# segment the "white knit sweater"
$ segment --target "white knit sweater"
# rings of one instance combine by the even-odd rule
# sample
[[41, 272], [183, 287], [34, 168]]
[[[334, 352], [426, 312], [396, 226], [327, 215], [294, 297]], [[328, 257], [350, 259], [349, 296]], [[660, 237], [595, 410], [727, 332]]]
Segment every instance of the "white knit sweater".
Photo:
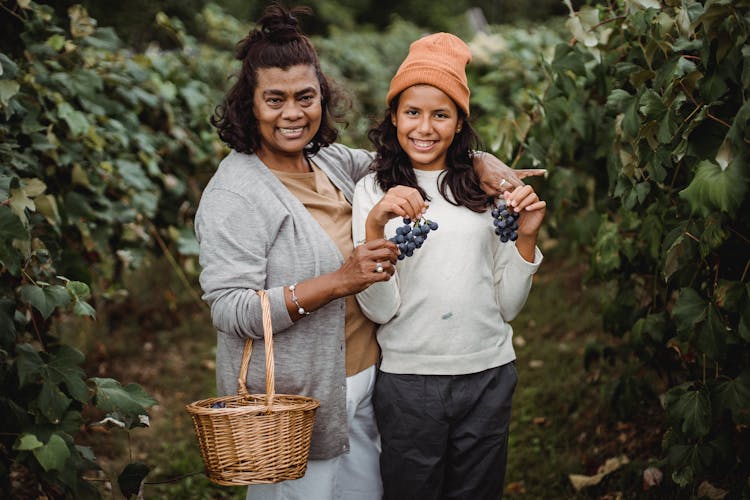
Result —
[[[523, 260], [512, 242], [502, 244], [494, 231], [493, 219], [489, 212], [479, 213], [448, 203], [438, 192], [439, 171], [415, 170], [418, 182], [431, 199], [426, 217], [439, 224], [439, 230], [430, 232], [423, 246], [397, 264], [397, 270], [391, 280], [374, 285], [356, 296], [366, 316], [381, 325], [378, 331], [378, 339], [383, 355], [381, 370], [392, 373], [434, 375], [453, 375], [474, 373], [510, 362], [516, 358], [512, 344], [512, 328], [508, 322], [515, 318], [526, 302], [534, 274], [542, 261], [541, 253], [537, 247], [533, 263]], [[373, 173], [358, 181], [353, 200], [353, 237], [355, 242], [364, 239], [367, 214], [383, 195], [375, 180]], [[385, 235], [390, 238], [403, 222], [398, 217], [386, 224]]]

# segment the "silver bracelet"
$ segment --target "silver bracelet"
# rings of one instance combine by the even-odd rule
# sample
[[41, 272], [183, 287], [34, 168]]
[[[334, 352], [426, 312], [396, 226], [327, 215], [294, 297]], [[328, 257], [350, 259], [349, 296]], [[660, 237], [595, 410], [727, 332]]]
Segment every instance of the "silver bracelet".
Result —
[[297, 312], [301, 315], [305, 316], [309, 316], [311, 312], [307, 312], [300, 304], [295, 292], [297, 286], [296, 282], [288, 287], [290, 291], [291, 295], [291, 299], [297, 307]]

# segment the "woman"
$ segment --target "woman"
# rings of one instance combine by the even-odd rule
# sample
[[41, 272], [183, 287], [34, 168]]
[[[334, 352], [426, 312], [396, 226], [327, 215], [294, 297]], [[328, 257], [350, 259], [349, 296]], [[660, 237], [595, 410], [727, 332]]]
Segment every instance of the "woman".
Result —
[[468, 46], [454, 35], [439, 33], [415, 41], [391, 83], [384, 119], [369, 133], [378, 153], [371, 173], [356, 184], [353, 206], [353, 237], [364, 237], [368, 242], [404, 232], [400, 213], [429, 200], [428, 220], [439, 223], [439, 230], [423, 233], [423, 224], [414, 229], [417, 249], [401, 247], [407, 257], [393, 265], [391, 259], [382, 265], [394, 279], [373, 285], [357, 295], [365, 315], [382, 324], [376, 334], [383, 354], [373, 400], [382, 443], [381, 468], [385, 499], [496, 499], [502, 497], [506, 461], [511, 399], [517, 380], [510, 322], [523, 307], [542, 256], [535, 244], [546, 206], [528, 185], [504, 193], [504, 203], [519, 215], [516, 241], [505, 243], [496, 235], [489, 198], [480, 188], [470, 160], [478, 139], [469, 122], [469, 95], [465, 67], [471, 57]]
[[[396, 246], [381, 237], [353, 249], [351, 234], [351, 199], [355, 182], [366, 174], [373, 155], [336, 144], [332, 110], [337, 108], [337, 93], [320, 69], [319, 59], [309, 39], [300, 32], [295, 14], [275, 4], [267, 8], [254, 30], [238, 44], [237, 57], [242, 63], [236, 82], [212, 120], [222, 138], [232, 149], [204, 190], [194, 224], [200, 246], [201, 282], [217, 333], [217, 383], [219, 395], [235, 394], [244, 340], [263, 338], [261, 311], [256, 291], [265, 288], [270, 299], [275, 338], [276, 388], [279, 393], [302, 394], [319, 399], [307, 471], [303, 479], [248, 488], [248, 498], [379, 498], [381, 489], [378, 468], [379, 440], [370, 401], [379, 351], [374, 337], [375, 325], [362, 314], [353, 295], [374, 283], [390, 279], [391, 265], [386, 273], [375, 271], [397, 260]], [[264, 392], [263, 342], [256, 342], [248, 374], [248, 389], [252, 392]], [[501, 174], [511, 184], [521, 181], [505, 166], [484, 169], [496, 193]], [[407, 208], [402, 215], [419, 216], [416, 209]]]

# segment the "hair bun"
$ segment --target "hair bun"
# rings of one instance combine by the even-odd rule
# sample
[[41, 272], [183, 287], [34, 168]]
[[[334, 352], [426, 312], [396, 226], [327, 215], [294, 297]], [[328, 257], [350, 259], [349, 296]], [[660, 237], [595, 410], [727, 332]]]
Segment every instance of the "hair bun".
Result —
[[258, 22], [258, 29], [269, 41], [277, 43], [283, 43], [295, 40], [304, 36], [300, 29], [299, 22], [296, 16], [302, 14], [311, 14], [311, 9], [308, 7], [294, 7], [290, 11], [277, 4], [267, 7], [263, 16]]

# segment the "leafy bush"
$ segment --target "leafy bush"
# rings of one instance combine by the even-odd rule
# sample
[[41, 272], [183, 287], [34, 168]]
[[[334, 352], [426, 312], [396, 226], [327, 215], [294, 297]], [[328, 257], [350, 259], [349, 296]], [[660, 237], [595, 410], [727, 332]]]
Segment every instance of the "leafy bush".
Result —
[[[95, 316], [94, 305], [101, 307], [119, 286], [123, 270], [138, 264], [146, 252], [159, 253], [162, 248], [177, 249], [187, 256], [184, 263], [188, 269], [196, 247], [190, 224], [202, 180], [209, 175], [221, 147], [207, 121], [224, 83], [228, 56], [204, 53], [211, 48], [195, 46], [176, 22], [157, 15], [158, 26], [183, 48], [166, 53], [155, 47], [139, 55], [128, 50], [110, 28], [99, 28], [81, 7], [71, 7], [69, 28], [60, 26], [48, 7], [21, 1], [11, 13], [24, 23], [22, 58], [0, 52], [0, 376], [0, 418], [4, 426], [0, 441], [0, 488], [13, 494], [35, 491], [40, 495], [86, 498], [97, 494], [83, 473], [98, 468], [92, 450], [76, 443], [76, 434], [82, 425], [110, 423], [130, 430], [147, 424], [147, 408], [156, 402], [137, 384], [122, 385], [112, 378], [88, 378], [82, 368], [84, 355], [58, 338], [52, 325], [64, 315]], [[121, 490], [136, 491], [147, 468], [131, 463], [120, 477]]]
[[[574, 38], [572, 43], [558, 45], [548, 70], [552, 79], [543, 101], [542, 117], [529, 133], [519, 166], [541, 164], [553, 167], [550, 184], [561, 191], [550, 193], [552, 226], [561, 237], [588, 223], [595, 234], [579, 240], [591, 251], [590, 279], [608, 280], [616, 284], [616, 297], [605, 313], [605, 327], [616, 336], [621, 361], [640, 370], [649, 369], [661, 375], [665, 388], [663, 400], [667, 425], [664, 435], [664, 463], [675, 483], [694, 492], [701, 483], [718, 484], [737, 495], [748, 493], [750, 400], [750, 259], [748, 172], [750, 60], [750, 1], [683, 1], [631, 0], [571, 12], [567, 24]], [[622, 399], [612, 404], [626, 414], [635, 407]], [[613, 391], [617, 396], [631, 391]]]

